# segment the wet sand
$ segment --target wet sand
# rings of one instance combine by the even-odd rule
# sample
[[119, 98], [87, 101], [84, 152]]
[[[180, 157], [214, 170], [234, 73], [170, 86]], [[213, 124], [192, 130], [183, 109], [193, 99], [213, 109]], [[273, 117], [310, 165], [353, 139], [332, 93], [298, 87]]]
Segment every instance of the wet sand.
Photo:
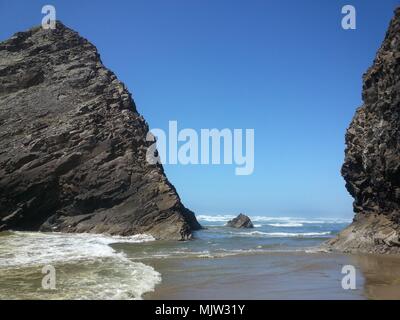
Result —
[[352, 260], [354, 261], [354, 265], [358, 266], [362, 273], [365, 280], [364, 289], [364, 295], [369, 299], [384, 300], [400, 300], [400, 256], [382, 255], [359, 255], [357, 256], [352, 256]]
[[[198, 258], [146, 260], [146, 263], [152, 266], [162, 274], [162, 281], [153, 292], [145, 294], [144, 299], [191, 299], [195, 300], [212, 299], [320, 299], [324, 300], [333, 299], [400, 299], [400, 257], [389, 256], [357, 255], [347, 255], [320, 253], [270, 253], [266, 254], [247, 255], [210, 259], [204, 259]], [[344, 276], [341, 272], [344, 265], [353, 265], [356, 269], [356, 290], [343, 290], [341, 283]]]

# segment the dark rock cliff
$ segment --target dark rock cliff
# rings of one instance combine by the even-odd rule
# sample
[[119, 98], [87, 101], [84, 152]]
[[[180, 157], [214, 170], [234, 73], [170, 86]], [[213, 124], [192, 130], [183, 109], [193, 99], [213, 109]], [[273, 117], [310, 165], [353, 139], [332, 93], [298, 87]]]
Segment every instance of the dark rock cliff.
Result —
[[336, 238], [328, 242], [332, 248], [344, 251], [357, 251], [387, 253], [400, 253], [400, 109], [400, 8], [398, 8], [391, 22], [384, 41], [372, 66], [363, 77], [363, 98], [364, 104], [358, 109], [346, 135], [347, 148], [345, 154], [345, 161], [341, 171], [346, 183], [347, 190], [354, 198], [354, 210], [356, 214], [353, 223]]
[[8, 40], [0, 43], [0, 229], [104, 233], [124, 235], [147, 233], [159, 239], [187, 239], [191, 237], [192, 230], [201, 228], [193, 213], [184, 207], [175, 189], [167, 179], [161, 165], [150, 165], [146, 160], [148, 126], [138, 112], [129, 92], [110, 70], [104, 67], [94, 46], [58, 21], [56, 30], [44, 30], [40, 27], [16, 34]]

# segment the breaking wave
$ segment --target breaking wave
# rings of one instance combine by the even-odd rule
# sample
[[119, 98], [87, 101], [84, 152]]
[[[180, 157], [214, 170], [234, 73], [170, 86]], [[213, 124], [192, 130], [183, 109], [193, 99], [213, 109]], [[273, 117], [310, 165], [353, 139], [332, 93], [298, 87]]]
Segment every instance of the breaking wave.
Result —
[[332, 233], [328, 231], [326, 232], [310, 232], [296, 233], [276, 232], [269, 232], [253, 231], [251, 232], [237, 232], [233, 233], [242, 236], [247, 236], [252, 237], [256, 236], [273, 237], [319, 237], [326, 236], [331, 234]]
[[303, 223], [297, 223], [291, 222], [293, 223], [276, 223], [268, 224], [269, 226], [276, 227], [302, 227], [303, 225]]
[[[151, 267], [140, 262], [132, 262], [124, 253], [115, 251], [110, 245], [116, 243], [140, 243], [154, 240], [151, 236], [141, 235], [126, 237], [86, 234], [41, 233], [35, 232], [13, 232], [10, 236], [1, 237], [0, 246], [0, 271], [4, 277], [14, 278], [22, 273], [28, 280], [30, 275], [41, 274], [41, 268], [46, 265], [51, 265], [55, 267], [57, 276], [57, 288], [54, 292], [48, 293], [44, 291], [41, 297], [51, 299], [141, 299], [143, 294], [154, 290], [155, 286], [161, 282], [161, 275]], [[69, 270], [68, 275], [63, 277], [65, 268]], [[25, 298], [31, 298], [27, 290]], [[13, 299], [9, 292], [6, 298]], [[4, 298], [0, 292], [0, 298]]]

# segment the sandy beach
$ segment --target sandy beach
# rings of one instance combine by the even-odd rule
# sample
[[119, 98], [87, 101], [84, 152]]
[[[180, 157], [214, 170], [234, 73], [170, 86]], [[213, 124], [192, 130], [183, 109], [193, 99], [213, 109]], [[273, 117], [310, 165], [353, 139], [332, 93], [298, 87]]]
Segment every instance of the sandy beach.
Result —
[[[146, 261], [163, 275], [163, 282], [156, 287], [154, 292], [144, 295], [145, 299], [248, 299], [321, 299], [325, 300], [336, 299], [354, 300], [373, 299], [400, 299], [400, 257], [396, 256], [358, 255], [345, 255], [318, 253], [303, 253], [277, 254], [273, 254], [240, 256], [211, 259], [183, 259]], [[353, 264], [357, 270], [356, 290], [342, 290], [341, 282], [344, 275], [341, 272], [343, 265]]]

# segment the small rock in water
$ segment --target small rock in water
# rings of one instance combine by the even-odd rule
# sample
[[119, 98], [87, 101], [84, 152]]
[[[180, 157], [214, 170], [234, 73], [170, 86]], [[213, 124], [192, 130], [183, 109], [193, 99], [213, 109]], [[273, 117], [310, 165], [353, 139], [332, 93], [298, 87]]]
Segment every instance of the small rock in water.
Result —
[[227, 222], [226, 226], [234, 228], [254, 228], [254, 226], [252, 222], [249, 217], [243, 214], [239, 214], [237, 217]]

